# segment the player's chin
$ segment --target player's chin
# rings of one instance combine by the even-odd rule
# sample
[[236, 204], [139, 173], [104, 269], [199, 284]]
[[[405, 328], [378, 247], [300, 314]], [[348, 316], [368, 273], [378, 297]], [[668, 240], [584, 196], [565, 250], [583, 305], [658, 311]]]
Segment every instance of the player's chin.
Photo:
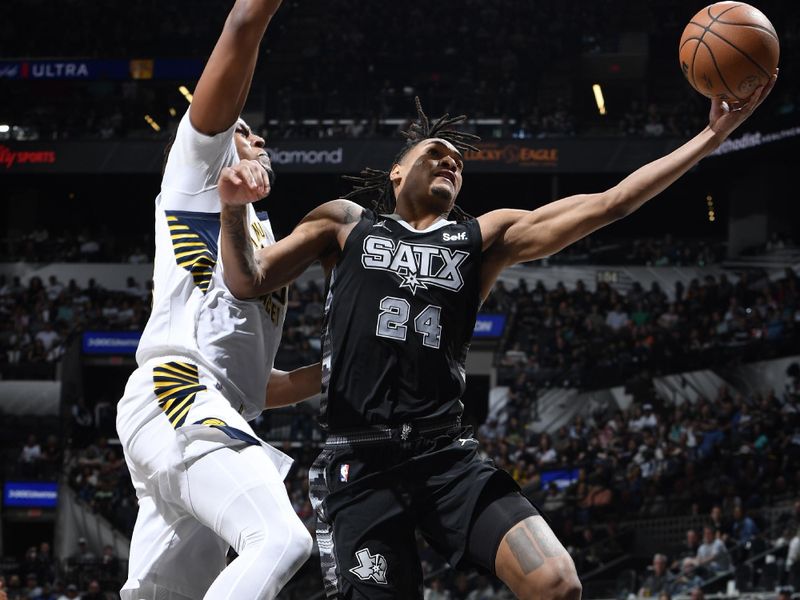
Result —
[[453, 202], [455, 198], [455, 189], [450, 185], [442, 183], [434, 183], [430, 189], [431, 195], [440, 200], [445, 201], [448, 203]]

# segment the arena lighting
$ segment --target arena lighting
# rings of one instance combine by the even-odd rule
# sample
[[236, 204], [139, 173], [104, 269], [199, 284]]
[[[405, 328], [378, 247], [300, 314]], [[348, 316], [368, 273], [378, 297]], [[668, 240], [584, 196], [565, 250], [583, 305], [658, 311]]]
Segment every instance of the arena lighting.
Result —
[[711, 194], [707, 194], [706, 198], [708, 213], [708, 222], [715, 222], [715, 211], [713, 198]]
[[193, 98], [192, 94], [191, 94], [186, 86], [181, 85], [178, 89], [180, 93], [184, 96], [189, 103], [191, 103]]
[[606, 111], [605, 102], [600, 84], [592, 84], [592, 88], [595, 98], [598, 109], [600, 115], [605, 115]]
[[177, 115], [177, 111], [174, 107], [170, 107], [168, 111], [171, 116], [174, 117]]
[[158, 132], [162, 129], [161, 128], [155, 120], [149, 115], [145, 115], [144, 120], [150, 125], [152, 129]]
[[10, 130], [10, 126], [7, 124], [0, 124], [0, 133], [8, 133]]

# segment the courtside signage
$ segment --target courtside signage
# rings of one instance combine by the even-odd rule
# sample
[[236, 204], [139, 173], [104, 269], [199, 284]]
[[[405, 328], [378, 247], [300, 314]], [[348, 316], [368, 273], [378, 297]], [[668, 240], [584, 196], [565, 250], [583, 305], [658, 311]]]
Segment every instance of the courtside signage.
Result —
[[124, 355], [135, 354], [141, 336], [141, 332], [127, 332], [84, 332], [82, 339], [82, 349], [84, 354], [105, 355]]
[[502, 314], [478, 314], [473, 332], [473, 338], [498, 338], [502, 336], [504, 331], [506, 320], [506, 316]]
[[55, 482], [6, 482], [4, 486], [3, 503], [4, 507], [23, 507], [56, 508], [58, 500], [58, 484]]

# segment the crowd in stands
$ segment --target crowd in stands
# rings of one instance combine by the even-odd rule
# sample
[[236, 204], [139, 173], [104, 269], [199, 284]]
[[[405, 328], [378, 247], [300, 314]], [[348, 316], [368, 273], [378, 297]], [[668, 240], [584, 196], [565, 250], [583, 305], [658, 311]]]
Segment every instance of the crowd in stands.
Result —
[[2, 600], [118, 600], [118, 593], [125, 574], [120, 560], [115, 554], [111, 546], [104, 546], [101, 556], [97, 556], [89, 550], [86, 538], [80, 538], [74, 553], [62, 561], [52, 555], [49, 542], [44, 541], [37, 545], [31, 546], [19, 560], [4, 560], [0, 574], [0, 592]]
[[[761, 359], [767, 351], [795, 347], [799, 316], [797, 275], [789, 269], [781, 279], [771, 281], [760, 273], [744, 274], [734, 282], [723, 276], [677, 286], [670, 298], [656, 285], [647, 291], [634, 283], [624, 294], [602, 283], [594, 293], [579, 285], [569, 292], [562, 284], [549, 290], [538, 284], [529, 290], [522, 281], [514, 290], [499, 284], [484, 309], [514, 315], [500, 360], [500, 374], [511, 384], [505, 420], [490, 420], [478, 430], [485, 453], [513, 475], [528, 496], [545, 511], [584, 575], [619, 555], [633, 535], [624, 520], [707, 513], [716, 505], [724, 517], [737, 520], [737, 509], [757, 518], [760, 509], [800, 495], [800, 425], [797, 402], [800, 392], [800, 368], [794, 369], [791, 388], [743, 394], [723, 387], [715, 397], [680, 405], [663, 403], [650, 389], [636, 392], [631, 408], [580, 415], [552, 435], [530, 431], [537, 389], [546, 385], [586, 385], [594, 381], [582, 370], [593, 361], [625, 380], [629, 372], [615, 365], [655, 374], [655, 363], [678, 369], [687, 360], [694, 369], [709, 355], [709, 361], [720, 360], [719, 347], [745, 348], [757, 342]], [[50, 277], [46, 283], [34, 276], [25, 284], [13, 277], [0, 279], [0, 337], [4, 370], [24, 363], [32, 344], [46, 345], [52, 354], [38, 360], [53, 365], [74, 335], [87, 328], [140, 330], [147, 319], [150, 289], [131, 280], [127, 291], [107, 291], [92, 283], [86, 288]], [[136, 500], [119, 446], [113, 443], [113, 424], [91, 400], [69, 407], [71, 437], [67, 440], [46, 431], [18, 440], [16, 472], [31, 478], [51, 478], [62, 463], [79, 499], [125, 532], [130, 532], [136, 517]], [[286, 484], [296, 512], [311, 530], [315, 519], [308, 498], [307, 472], [322, 437], [316, 426], [312, 409], [267, 413], [253, 424], [266, 439], [287, 440], [284, 450], [297, 460]], [[319, 284], [293, 285], [283, 340], [276, 367], [288, 369], [317, 361], [324, 295]], [[432, 599], [502, 597], [497, 579], [452, 573], [430, 548], [420, 542], [420, 551], [428, 581], [427, 597]], [[52, 581], [37, 580], [40, 587], [73, 584], [81, 590], [112, 590], [116, 582], [105, 582], [90, 568], [70, 572], [67, 562]], [[693, 561], [674, 562], [681, 552], [665, 547], [676, 581], [684, 569], [687, 587], [705, 579], [709, 569], [695, 553]], [[33, 585], [22, 567], [7, 575], [17, 574], [18, 586]], [[567, 482], [550, 480], [552, 470], [567, 469]], [[788, 552], [794, 535], [782, 531]], [[310, 575], [298, 582], [317, 583], [319, 578]], [[737, 556], [731, 545], [731, 560], [742, 561], [747, 555]], [[614, 365], [603, 363], [604, 355], [614, 356]], [[71, 443], [63, 463], [64, 443]]]
[[142, 330], [149, 315], [150, 293], [149, 287], [129, 278], [127, 290], [122, 291], [105, 290], [91, 279], [86, 287], [79, 287], [74, 280], [64, 283], [55, 275], [49, 276], [46, 284], [38, 277], [32, 277], [24, 286], [18, 276], [8, 277], [0, 274], [0, 370], [6, 377], [27, 378], [53, 372], [53, 368], [63, 355], [68, 342], [73, 340], [75, 335], [86, 330]]
[[599, 236], [588, 236], [541, 262], [545, 265], [576, 265], [580, 264], [603, 265], [642, 265], [658, 267], [667, 266], [705, 266], [719, 264], [725, 257], [725, 244], [719, 241], [704, 239], [693, 240], [685, 239], [676, 239], [668, 234], [662, 237], [652, 237], [627, 240], [606, 240]]
[[724, 274], [691, 281], [688, 286], [678, 281], [670, 298], [655, 281], [648, 290], [635, 281], [624, 294], [605, 283], [599, 283], [595, 292], [590, 292], [581, 281], [569, 292], [562, 283], [549, 290], [540, 282], [530, 290], [523, 279], [515, 289], [507, 289], [500, 281], [482, 310], [513, 315], [500, 364], [500, 380], [519, 390], [551, 386], [599, 388], [617, 384], [644, 370], [652, 375], [696, 369], [734, 359], [764, 359], [797, 346], [798, 324], [800, 320], [800, 288], [796, 272], [787, 268], [784, 278], [772, 282], [766, 273], [746, 272], [734, 283]]
[[22, 234], [6, 238], [0, 250], [0, 262], [23, 262], [32, 263], [55, 262], [75, 263], [122, 262], [133, 264], [151, 263], [153, 259], [152, 251], [153, 245], [151, 234], [126, 235], [119, 231], [111, 231], [105, 228], [91, 230], [87, 228], [77, 231], [64, 228], [54, 231], [41, 227]]
[[[153, 262], [152, 236], [139, 234], [126, 236], [104, 229], [83, 228], [79, 232], [63, 228], [56, 234], [45, 228], [39, 228], [27, 234], [9, 237], [0, 246], [0, 262], [46, 263], [51, 262], [84, 263], [119, 263], [140, 264]], [[724, 241], [708, 238], [676, 238], [668, 234], [660, 237], [630, 238], [609, 237], [598, 233], [577, 242], [556, 254], [541, 261], [541, 265], [630, 265], [665, 266], [705, 266], [718, 264], [726, 258]], [[776, 235], [758, 249], [762, 252], [794, 246], [790, 238]]]

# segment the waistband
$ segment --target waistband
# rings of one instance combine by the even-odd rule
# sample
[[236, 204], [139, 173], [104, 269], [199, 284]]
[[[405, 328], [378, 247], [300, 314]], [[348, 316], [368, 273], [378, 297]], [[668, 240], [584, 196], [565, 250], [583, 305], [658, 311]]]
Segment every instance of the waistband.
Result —
[[406, 442], [435, 435], [458, 432], [461, 428], [461, 416], [443, 418], [442, 419], [419, 422], [409, 422], [393, 428], [367, 428], [343, 432], [332, 433], [326, 438], [325, 446], [355, 445], [386, 442]]

